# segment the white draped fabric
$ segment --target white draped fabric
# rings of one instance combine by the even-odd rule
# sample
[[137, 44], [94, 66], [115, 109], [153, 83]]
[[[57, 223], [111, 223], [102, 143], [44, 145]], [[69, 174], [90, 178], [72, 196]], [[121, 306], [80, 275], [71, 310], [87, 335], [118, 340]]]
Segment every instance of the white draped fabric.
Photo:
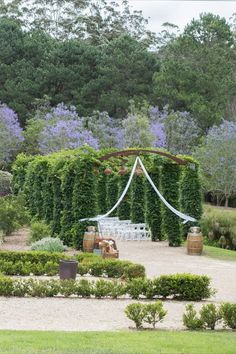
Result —
[[183, 224], [184, 223], [190, 222], [194, 222], [198, 221], [196, 219], [177, 210], [172, 206], [168, 203], [156, 187], [148, 173], [140, 158], [138, 157], [137, 157], [133, 166], [129, 179], [125, 188], [120, 197], [116, 203], [106, 214], [97, 216], [92, 218], [87, 218], [79, 220], [82, 221], [87, 221], [85, 220], [92, 221], [98, 221], [109, 216], [119, 205], [123, 199], [127, 192], [129, 188], [137, 166], [139, 164], [143, 171], [147, 179], [151, 185], [158, 196], [167, 207], [168, 208], [176, 215], [180, 218], [184, 220]]

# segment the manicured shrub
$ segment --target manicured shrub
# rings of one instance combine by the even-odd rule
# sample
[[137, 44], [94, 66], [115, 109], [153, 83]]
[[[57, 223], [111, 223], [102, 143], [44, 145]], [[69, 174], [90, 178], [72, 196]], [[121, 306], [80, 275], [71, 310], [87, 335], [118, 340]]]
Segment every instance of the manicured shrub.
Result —
[[72, 202], [72, 206], [74, 218], [74, 222], [72, 230], [73, 236], [73, 246], [78, 249], [82, 249], [83, 237], [87, 227], [89, 223], [91, 226], [91, 222], [81, 222], [79, 221], [80, 219], [93, 217], [97, 215], [97, 210], [96, 187], [96, 180], [94, 172], [94, 160], [93, 156], [90, 157], [86, 156], [75, 162], [75, 177], [74, 182]]
[[[161, 223], [162, 225], [161, 204], [162, 203], [160, 199], [149, 182], [150, 181], [146, 181], [146, 220], [151, 232], [152, 241], [162, 240], [163, 239], [162, 230]], [[160, 190], [160, 173], [158, 168], [156, 167], [155, 171], [149, 173], [150, 176], [157, 189]]]
[[153, 327], [154, 328], [156, 327], [156, 323], [161, 322], [165, 316], [166, 316], [167, 312], [163, 307], [163, 303], [161, 301], [157, 301], [157, 302], [144, 305], [144, 311], [145, 313], [144, 322], [151, 324]]
[[13, 194], [17, 194], [24, 191], [24, 187], [26, 176], [28, 165], [34, 158], [34, 156], [32, 156], [26, 155], [22, 153], [17, 155], [16, 159], [12, 167], [12, 171], [13, 175], [12, 182]]
[[221, 315], [226, 326], [227, 326], [232, 329], [236, 329], [236, 306], [235, 302], [234, 304], [229, 303], [225, 303], [221, 305], [220, 310]]
[[132, 299], [138, 299], [140, 296], [141, 295], [145, 293], [145, 283], [146, 283], [144, 279], [142, 278], [136, 278], [138, 279], [134, 279], [127, 282], [127, 286], [126, 288], [128, 293]]
[[45, 222], [36, 221], [31, 224], [30, 235], [30, 242], [35, 242], [47, 237], [50, 237], [51, 233], [51, 231], [50, 226], [45, 223]]
[[131, 186], [131, 212], [130, 217], [131, 215], [131, 221], [134, 223], [144, 223], [145, 221], [145, 194], [144, 181], [144, 177], [142, 176], [134, 175]]
[[[131, 207], [130, 202], [131, 204], [131, 196], [130, 189], [128, 189], [127, 193], [118, 207], [118, 216], [120, 220], [130, 220]], [[128, 182], [130, 176], [128, 172], [127, 174], [119, 176], [118, 184], [119, 186], [119, 196], [121, 195], [125, 188]]]
[[145, 312], [144, 305], [140, 303], [132, 303], [134, 304], [130, 304], [126, 307], [125, 312], [126, 316], [135, 323], [136, 328], [138, 329], [142, 328], [143, 321], [146, 314]]
[[188, 328], [186, 329], [194, 330], [198, 330], [203, 328], [203, 322], [198, 316], [193, 304], [189, 304], [187, 305], [186, 306], [186, 311], [183, 315], [183, 324]]
[[31, 245], [31, 249], [37, 251], [56, 252], [64, 252], [67, 248], [59, 238], [46, 237], [48, 238], [44, 238], [36, 242]]
[[[198, 169], [198, 164], [195, 160], [188, 156], [184, 156], [184, 159], [188, 161], [188, 164], [182, 168], [180, 182], [180, 207], [182, 212], [188, 215], [193, 217], [199, 221], [201, 217], [202, 213], [202, 197], [200, 179]], [[191, 222], [185, 224], [181, 224], [182, 233], [185, 238], [188, 232], [189, 228], [195, 224]]]
[[93, 293], [93, 288], [92, 283], [85, 279], [81, 279], [77, 284], [76, 289], [76, 293], [78, 296], [85, 297], [90, 297]]
[[95, 282], [93, 288], [93, 294], [94, 294], [96, 298], [100, 298], [110, 296], [113, 284], [113, 283], [102, 279]]
[[200, 318], [202, 322], [204, 327], [209, 328], [212, 330], [214, 330], [217, 323], [218, 322], [220, 321], [222, 317], [218, 308], [213, 304], [205, 304], [207, 305], [203, 305], [200, 311]]
[[[107, 211], [109, 211], [116, 203], [118, 199], [118, 185], [119, 177], [117, 174], [113, 173], [107, 176]], [[116, 209], [109, 215], [113, 217], [116, 216], [117, 216], [117, 209]]]
[[145, 276], [145, 267], [143, 265], [137, 264], [131, 264], [126, 267], [124, 267], [124, 272], [123, 277], [127, 279], [140, 278], [144, 278]]
[[[162, 191], [164, 197], [168, 202], [173, 207], [178, 210], [180, 209], [179, 200], [179, 185], [180, 167], [176, 164], [172, 163], [168, 162], [163, 163], [161, 179], [161, 183]], [[166, 238], [168, 238], [169, 246], [174, 246], [172, 247], [180, 246], [181, 242], [180, 224], [179, 217], [176, 215], [163, 204], [162, 205], [163, 209], [162, 210], [162, 226], [163, 232]]]
[[[82, 280], [78, 282], [76, 281], [66, 283], [55, 280], [47, 280], [47, 281], [39, 279], [11, 279], [11, 281], [6, 281], [6, 288], [4, 285], [7, 277], [1, 276], [0, 279], [0, 294], [4, 294], [4, 296], [12, 296], [14, 288], [14, 294], [18, 296], [40, 296], [44, 297], [51, 296], [55, 296], [62, 294], [65, 296], [75, 295], [87, 297], [94, 295], [99, 298], [104, 297], [109, 297], [116, 298], [123, 295], [127, 295], [135, 299], [139, 298], [141, 296], [145, 297], [146, 292], [145, 288], [150, 281], [143, 279], [134, 279], [125, 283], [115, 281], [105, 280], [103, 279], [97, 283], [90, 281], [82, 283]], [[31, 270], [31, 264], [23, 264], [28, 275]], [[160, 295], [157, 291], [153, 293], [153, 297], [160, 297]], [[17, 275], [17, 270], [22, 264], [18, 263], [15, 269]], [[44, 266], [41, 264], [40, 273], [43, 274]], [[187, 297], [182, 300], [190, 300]], [[23, 272], [23, 268], [19, 271]], [[18, 285], [20, 289], [17, 289]]]
[[97, 188], [97, 194], [98, 210], [99, 214], [103, 215], [104, 214], [109, 210], [107, 204], [108, 199], [107, 192], [107, 182], [108, 176], [102, 171], [101, 170], [98, 177]]

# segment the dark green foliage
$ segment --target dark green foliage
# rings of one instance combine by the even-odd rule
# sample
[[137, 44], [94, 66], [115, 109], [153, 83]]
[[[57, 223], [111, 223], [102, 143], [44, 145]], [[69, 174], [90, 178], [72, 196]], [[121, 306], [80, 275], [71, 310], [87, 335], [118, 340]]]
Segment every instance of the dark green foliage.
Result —
[[[186, 158], [188, 161], [188, 165], [183, 167], [180, 180], [180, 203], [181, 211], [186, 214], [195, 218], [199, 221], [201, 217], [202, 213], [202, 200], [200, 180], [198, 170], [198, 163], [190, 158]], [[183, 236], [187, 237], [186, 236], [190, 227], [194, 225], [194, 223], [189, 222], [181, 226], [183, 232]]]
[[[162, 229], [161, 225], [162, 221], [161, 208], [161, 200], [153, 189], [154, 188], [150, 185], [149, 181], [146, 181], [146, 218], [147, 224], [148, 224], [151, 231], [152, 239], [152, 241], [162, 240]], [[160, 172], [158, 168], [156, 168], [154, 172], [149, 173], [150, 176], [157, 189], [160, 190]]]
[[62, 198], [62, 202], [63, 208], [61, 216], [61, 228], [60, 237], [66, 245], [71, 246], [72, 244], [72, 232], [71, 234], [72, 227], [74, 223], [74, 215], [72, 205], [74, 182], [75, 174], [74, 167], [73, 163], [67, 162], [64, 167], [62, 180], [61, 184]]
[[[146, 287], [147, 281], [141, 278], [132, 280], [125, 284], [116, 281], [104, 280], [99, 280], [98, 283], [91, 282], [84, 280], [78, 282], [74, 281], [41, 280], [31, 279], [10, 279], [4, 276], [0, 276], [0, 295], [9, 296], [13, 296], [17, 294], [17, 296], [43, 296], [41, 297], [55, 296], [62, 294], [65, 296], [76, 295], [84, 297], [88, 297], [94, 295], [100, 298], [103, 297], [111, 297], [115, 298], [124, 295], [128, 295], [132, 298], [137, 298], [146, 293]], [[195, 276], [195, 285], [197, 286], [201, 276]], [[159, 298], [160, 294], [156, 287], [155, 296]], [[175, 288], [173, 292], [170, 287], [170, 295], [178, 290]], [[205, 290], [204, 294], [199, 294], [199, 299], [204, 298]], [[190, 299], [187, 295], [183, 300], [191, 300], [191, 296]], [[182, 274], [182, 280], [186, 275]], [[159, 278], [153, 280], [156, 282]], [[30, 270], [30, 262], [28, 266]], [[233, 325], [231, 321], [229, 325]], [[46, 267], [47, 263], [43, 265]]]
[[[130, 206], [130, 189], [129, 189], [126, 194], [124, 198], [118, 208], [118, 216], [120, 220], [129, 220], [130, 218], [131, 207]], [[119, 196], [121, 195], [125, 188], [128, 182], [130, 174], [126, 174], [124, 175], [119, 176]]]
[[[164, 197], [171, 206], [178, 210], [180, 209], [179, 204], [179, 182], [180, 170], [179, 166], [173, 163], [167, 162], [164, 163], [162, 168], [161, 183], [162, 193]], [[180, 230], [179, 217], [177, 216], [171, 211], [163, 204], [162, 217], [162, 226], [164, 234], [169, 240], [169, 245], [175, 247], [180, 246], [181, 242], [181, 234]]]
[[145, 193], [144, 182], [144, 178], [145, 177], [141, 176], [134, 175], [131, 186], [131, 221], [134, 223], [144, 223], [145, 221]]
[[[107, 207], [108, 211], [115, 205], [118, 199], [118, 185], [119, 177], [117, 174], [113, 173], [107, 176]], [[116, 209], [109, 215], [112, 216], [116, 216], [117, 214], [117, 209]]]
[[[60, 259], [69, 259], [65, 254], [35, 251], [33, 252], [27, 251], [23, 252], [5, 251], [0, 251], [0, 271], [8, 275], [31, 275], [29, 274], [41, 275], [45, 274], [50, 275], [54, 275], [58, 274]], [[139, 277], [145, 277], [145, 268], [141, 265], [126, 261], [105, 259], [91, 254], [84, 253], [77, 256], [79, 264], [77, 273], [81, 275], [88, 274], [95, 276], [101, 276], [103, 275], [112, 278], [116, 278], [131, 279]]]
[[72, 229], [73, 239], [73, 245], [78, 249], [82, 249], [82, 246], [84, 233], [88, 224], [92, 225], [91, 222], [80, 222], [79, 220], [84, 218], [88, 218], [96, 216], [97, 210], [96, 182], [96, 178], [94, 172], [94, 161], [88, 157], [76, 161], [74, 166], [75, 172], [74, 186], [73, 190], [72, 205], [74, 219], [75, 221]]
[[224, 321], [225, 325], [232, 329], [236, 329], [236, 304], [225, 303], [221, 305], [220, 312]]
[[107, 175], [103, 173], [103, 171], [102, 170], [97, 178], [97, 192], [98, 210], [99, 214], [103, 215], [104, 214], [108, 211], [107, 200], [108, 200], [107, 193], [107, 179], [108, 179]]

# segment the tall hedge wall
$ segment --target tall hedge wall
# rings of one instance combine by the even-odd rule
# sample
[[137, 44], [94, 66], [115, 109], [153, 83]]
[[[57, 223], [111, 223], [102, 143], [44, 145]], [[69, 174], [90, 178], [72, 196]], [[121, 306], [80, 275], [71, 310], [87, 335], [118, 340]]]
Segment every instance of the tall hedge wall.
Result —
[[144, 180], [144, 176], [140, 176], [134, 175], [131, 186], [131, 221], [134, 223], [144, 223], [145, 221], [145, 195]]
[[[115, 173], [107, 176], [103, 173], [106, 163], [102, 164], [98, 159], [101, 154], [88, 147], [85, 147], [70, 151], [64, 151], [46, 156], [33, 156], [19, 155], [13, 167], [13, 189], [15, 193], [24, 192], [26, 196], [28, 206], [32, 216], [46, 221], [52, 227], [52, 235], [59, 235], [66, 245], [81, 248], [83, 236], [86, 226], [93, 224], [89, 222], [80, 222], [79, 219], [92, 217], [107, 212], [115, 203], [127, 184], [129, 174], [119, 176]], [[193, 160], [185, 156], [190, 165], [182, 167], [165, 158], [159, 157], [145, 158], [144, 163], [158, 189], [160, 188], [167, 201], [177, 209], [197, 218], [201, 217], [201, 197], [197, 163], [192, 164]], [[153, 241], [161, 239], [163, 235], [167, 235], [170, 246], [177, 246], [181, 243], [180, 220], [164, 206], [149, 184], [144, 185], [145, 177], [135, 175], [129, 193], [113, 216], [117, 213], [121, 219], [130, 219], [135, 223], [143, 223], [145, 218], [151, 229]], [[190, 225], [188, 223], [182, 230], [185, 235]], [[113, 170], [117, 169], [114, 161], [113, 163]], [[117, 161], [117, 168], [119, 167], [121, 161]], [[180, 181], [180, 168], [182, 172]]]
[[[152, 241], [163, 240], [162, 229], [162, 223], [161, 204], [161, 200], [153, 189], [149, 181], [146, 181], [146, 221], [150, 228], [152, 237]], [[153, 182], [159, 191], [160, 189], [160, 157], [153, 159], [153, 168], [149, 174]]]
[[[167, 161], [163, 163], [161, 178], [162, 193], [164, 197], [174, 208], [178, 210], [180, 209], [179, 200], [179, 185], [180, 169], [179, 165]], [[174, 246], [172, 247], [180, 246], [181, 242], [180, 219], [162, 203], [162, 227], [164, 235], [168, 238], [169, 246]]]
[[[130, 205], [131, 201], [130, 200], [131, 196], [130, 187], [118, 208], [118, 216], [120, 220], [129, 220], [130, 218], [131, 207]], [[129, 179], [130, 175], [128, 172], [127, 174], [120, 176], [119, 177], [119, 196], [121, 195], [127, 184]]]
[[[184, 157], [189, 161], [188, 165], [184, 166], [182, 170], [180, 182], [180, 205], [182, 213], [188, 214], [198, 220], [201, 218], [202, 212], [202, 199], [201, 188], [198, 169], [198, 163], [194, 160], [188, 157]], [[185, 238], [188, 233], [189, 229], [194, 223], [189, 222], [181, 225], [183, 235]]]
[[[109, 211], [116, 203], [118, 199], [118, 184], [119, 176], [115, 173], [113, 173], [107, 176], [107, 211]], [[113, 217], [116, 216], [117, 216], [117, 209], [116, 209], [109, 215]]]

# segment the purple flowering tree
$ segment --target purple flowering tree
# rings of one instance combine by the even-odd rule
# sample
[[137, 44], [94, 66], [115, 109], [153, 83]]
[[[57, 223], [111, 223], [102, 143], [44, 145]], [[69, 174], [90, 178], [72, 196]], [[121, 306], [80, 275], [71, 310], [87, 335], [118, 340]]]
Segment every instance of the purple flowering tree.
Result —
[[107, 112], [103, 112], [95, 111], [91, 116], [82, 118], [84, 127], [93, 133], [93, 135], [99, 142], [100, 148], [108, 148], [112, 147], [120, 149], [124, 148], [124, 132], [122, 127], [122, 123], [119, 119], [115, 119], [109, 116]]
[[225, 205], [227, 208], [229, 199], [236, 191], [236, 122], [224, 121], [220, 126], [215, 126], [210, 129], [203, 145], [197, 149], [195, 156], [200, 162], [200, 166], [203, 178], [205, 190], [212, 193], [217, 199], [218, 206], [223, 198], [225, 201]]
[[86, 144], [96, 149], [99, 147], [97, 139], [93, 137], [91, 132], [83, 128], [81, 121], [69, 119], [70, 120], [64, 120], [60, 119], [52, 124], [47, 125], [42, 131], [40, 135], [39, 143], [39, 147], [42, 154], [47, 154], [64, 149], [74, 149], [78, 147], [82, 146]]
[[35, 117], [30, 120], [25, 133], [26, 141], [26, 151], [33, 153], [38, 153], [47, 154], [64, 149], [73, 149], [86, 144], [96, 149], [99, 149], [99, 142], [93, 135], [91, 131], [83, 126], [83, 120], [78, 115], [74, 106], [68, 107], [62, 103], [54, 107], [43, 107], [36, 112]]
[[24, 139], [22, 132], [22, 128], [20, 127], [17, 115], [14, 111], [4, 104], [0, 104], [0, 166], [3, 166], [9, 163], [14, 157], [19, 150]]

